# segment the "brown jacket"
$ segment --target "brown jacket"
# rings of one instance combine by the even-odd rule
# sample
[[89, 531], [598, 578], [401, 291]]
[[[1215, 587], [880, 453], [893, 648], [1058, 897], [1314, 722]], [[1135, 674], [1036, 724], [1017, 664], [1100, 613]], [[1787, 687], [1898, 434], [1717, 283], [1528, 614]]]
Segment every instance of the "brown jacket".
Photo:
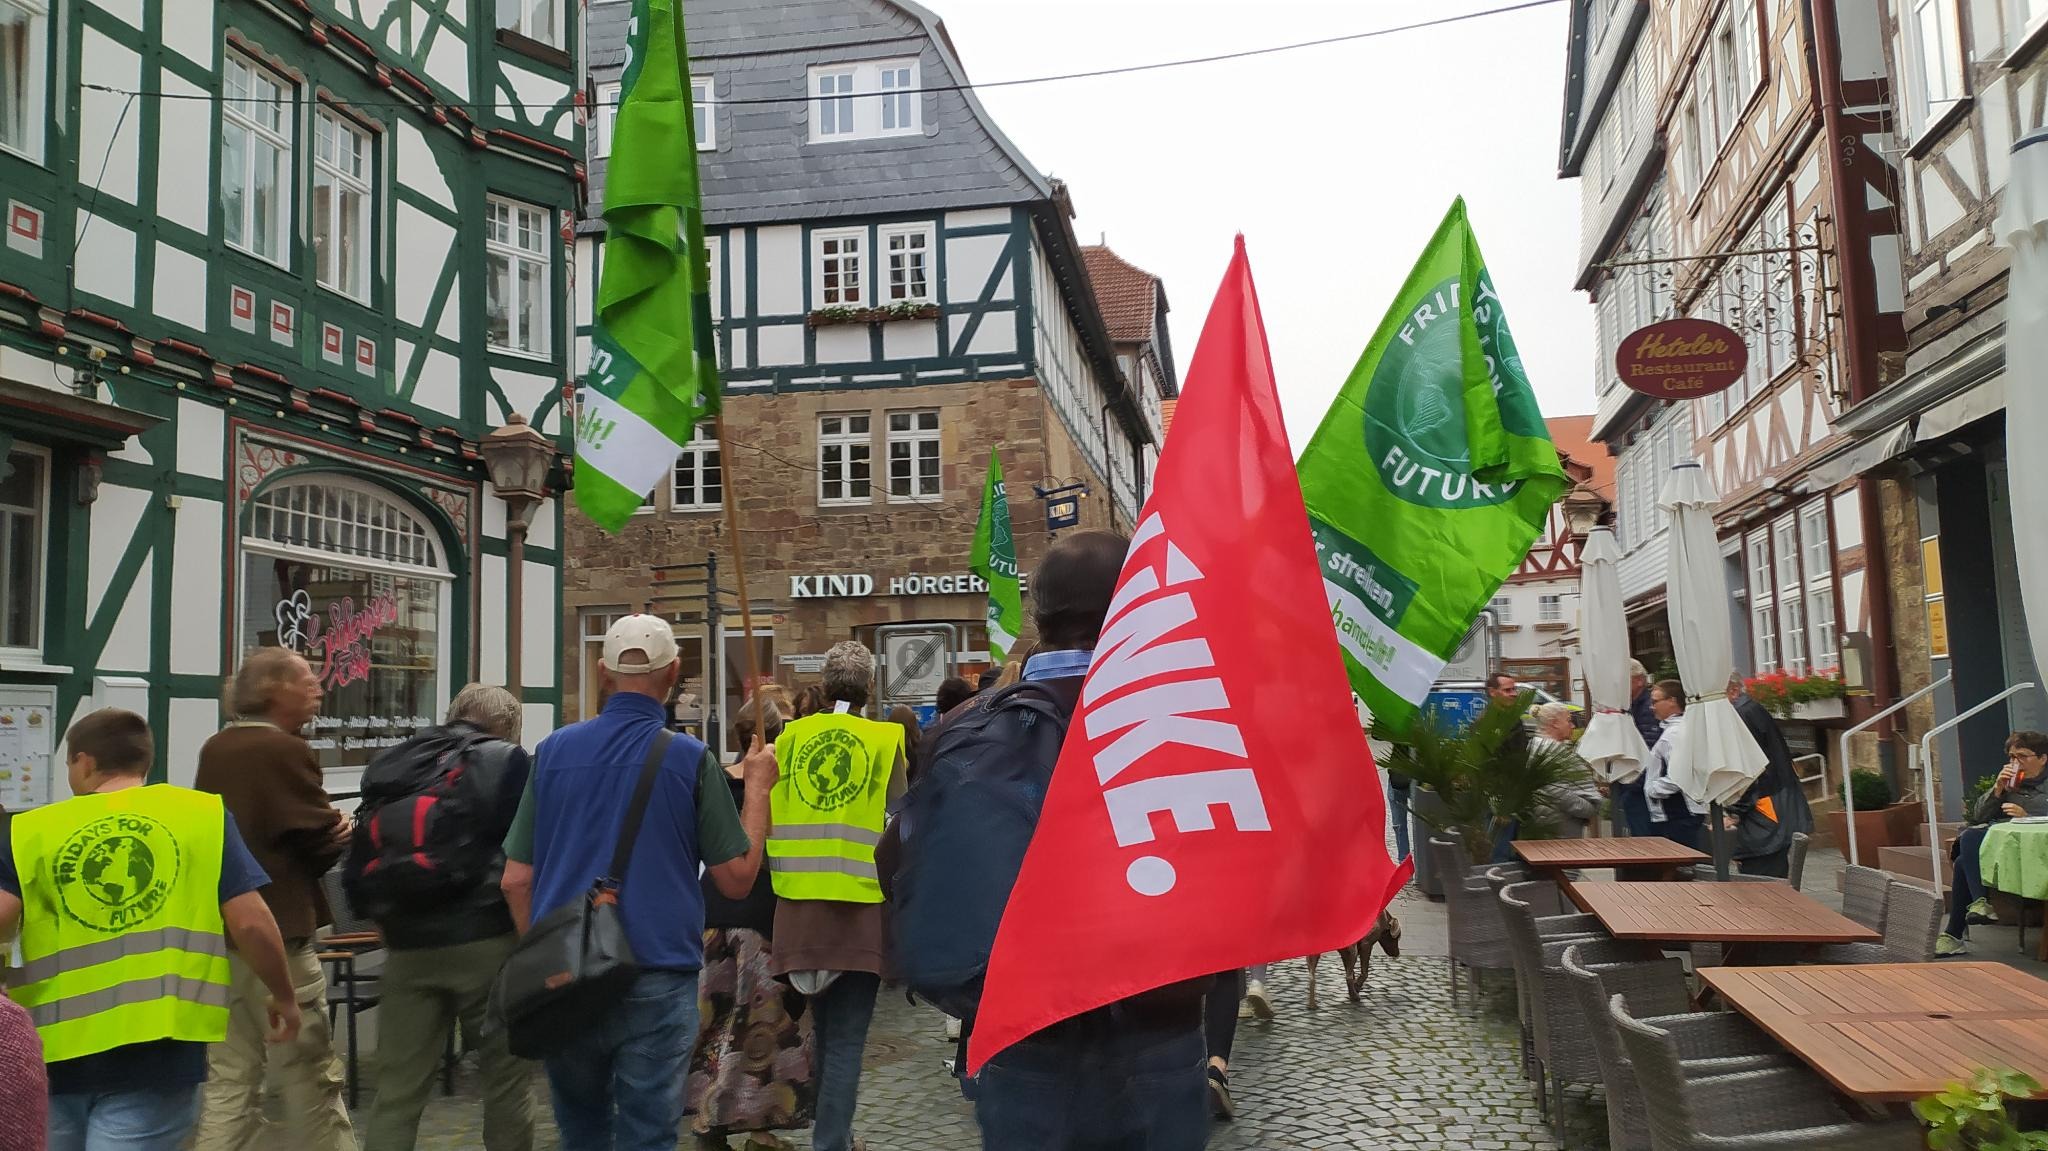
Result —
[[272, 881], [262, 891], [285, 940], [310, 939], [317, 927], [332, 921], [319, 881], [344, 851], [332, 834], [340, 816], [330, 804], [316, 760], [305, 740], [266, 723], [233, 724], [209, 739], [201, 748], [195, 788], [220, 795], [250, 850]]

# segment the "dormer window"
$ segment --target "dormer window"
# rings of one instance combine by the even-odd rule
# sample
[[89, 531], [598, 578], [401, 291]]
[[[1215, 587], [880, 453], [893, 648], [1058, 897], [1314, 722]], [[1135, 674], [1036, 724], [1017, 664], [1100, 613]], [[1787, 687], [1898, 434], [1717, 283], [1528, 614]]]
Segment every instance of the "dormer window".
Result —
[[810, 138], [812, 142], [834, 142], [919, 134], [922, 130], [921, 68], [917, 58], [819, 65], [810, 69]]

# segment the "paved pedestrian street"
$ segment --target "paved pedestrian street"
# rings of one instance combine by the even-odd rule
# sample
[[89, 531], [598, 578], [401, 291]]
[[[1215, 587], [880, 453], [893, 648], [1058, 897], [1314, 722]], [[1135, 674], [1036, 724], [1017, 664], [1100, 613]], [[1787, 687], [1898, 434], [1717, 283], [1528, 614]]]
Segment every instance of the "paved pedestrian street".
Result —
[[[1400, 959], [1375, 958], [1364, 1001], [1355, 1006], [1344, 998], [1341, 966], [1327, 957], [1319, 974], [1323, 1008], [1314, 1014], [1305, 1010], [1305, 964], [1297, 961], [1275, 966], [1269, 986], [1278, 1016], [1270, 1023], [1245, 1020], [1239, 1028], [1232, 1080], [1240, 1115], [1234, 1123], [1216, 1125], [1208, 1147], [1218, 1150], [1422, 1148], [1527, 1151], [1556, 1147], [1519, 1072], [1512, 981], [1506, 973], [1493, 973], [1479, 1004], [1450, 1002], [1443, 946], [1443, 909], [1410, 893], [1395, 904], [1407, 930]], [[942, 1065], [951, 1052], [937, 1012], [906, 1003], [901, 991], [884, 991], [870, 1038], [857, 1129], [872, 1151], [974, 1151], [979, 1145], [971, 1112]], [[421, 1130], [421, 1151], [451, 1151], [481, 1147], [481, 1112], [472, 1065], [463, 1064], [453, 1097], [435, 1096]], [[1569, 1102], [1574, 1148], [1605, 1146], [1604, 1112], [1577, 1091]], [[557, 1147], [542, 1078], [535, 1078], [540, 1151]], [[266, 1148], [286, 1151], [284, 1138], [274, 1133]], [[810, 1146], [799, 1132], [796, 1146]]]

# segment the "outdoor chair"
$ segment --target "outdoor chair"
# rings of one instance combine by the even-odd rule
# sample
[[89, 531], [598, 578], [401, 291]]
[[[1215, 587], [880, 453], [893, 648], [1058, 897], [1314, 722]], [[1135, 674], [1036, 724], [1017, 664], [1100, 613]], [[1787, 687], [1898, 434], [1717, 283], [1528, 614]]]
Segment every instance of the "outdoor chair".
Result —
[[1925, 1132], [1916, 1121], [1866, 1121], [1842, 1107], [1826, 1083], [1804, 1067], [1790, 1066], [1716, 1074], [1689, 1073], [1674, 1026], [1670, 1018], [1637, 1019], [1619, 994], [1609, 1000], [1609, 1014], [1626, 1050], [1646, 1109], [1653, 1151], [1925, 1151]]
[[1569, 991], [1555, 976], [1562, 946], [1574, 943], [1611, 943], [1595, 916], [1582, 914], [1539, 916], [1528, 899], [1540, 896], [1539, 888], [1555, 888], [1549, 881], [1539, 880], [1507, 885], [1499, 893], [1509, 933], [1510, 954], [1516, 973], [1519, 1009], [1525, 1024], [1539, 1106], [1561, 1130], [1564, 1083], [1596, 1081], [1599, 1067], [1583, 1027], [1566, 1027], [1565, 1019], [1573, 1013], [1568, 1002]]
[[1889, 883], [1881, 942], [1827, 945], [1816, 949], [1813, 958], [1818, 962], [1835, 964], [1904, 963], [1932, 962], [1935, 957], [1935, 943], [1943, 927], [1944, 901], [1930, 889], [1895, 880]]
[[1883, 929], [1891, 879], [1888, 874], [1878, 869], [1857, 865], [1850, 865], [1844, 868], [1842, 911], [1844, 916], [1874, 930]]
[[1811, 836], [1806, 833], [1795, 833], [1788, 854], [1788, 881], [1795, 890], [1802, 890], [1805, 866], [1811, 845]]
[[1770, 1038], [1738, 1016], [1721, 1013], [1691, 1013], [1685, 973], [1680, 959], [1660, 957], [1602, 962], [1614, 952], [1598, 944], [1566, 945], [1559, 966], [1573, 1003], [1587, 1026], [1606, 1094], [1610, 1151], [1652, 1151], [1646, 1103], [1606, 1006], [1618, 995], [1634, 1017], [1668, 1027], [1678, 1044], [1686, 1072], [1698, 1076], [1789, 1065], [1790, 1057]]
[[1443, 879], [1448, 924], [1450, 963], [1450, 992], [1453, 1003], [1457, 1002], [1459, 969], [1472, 972], [1476, 982], [1480, 971], [1512, 969], [1505, 926], [1489, 884], [1483, 876], [1473, 875], [1461, 862], [1465, 853], [1450, 841], [1431, 839], [1427, 845]]
[[375, 924], [358, 916], [348, 899], [338, 864], [321, 877], [321, 887], [333, 920], [331, 933], [317, 940], [318, 958], [327, 972], [326, 1003], [331, 1030], [346, 1011], [346, 1072], [349, 1107], [357, 1107], [360, 1093], [358, 1019], [361, 1013], [376, 1008], [380, 1001], [379, 986], [381, 970], [386, 951]]

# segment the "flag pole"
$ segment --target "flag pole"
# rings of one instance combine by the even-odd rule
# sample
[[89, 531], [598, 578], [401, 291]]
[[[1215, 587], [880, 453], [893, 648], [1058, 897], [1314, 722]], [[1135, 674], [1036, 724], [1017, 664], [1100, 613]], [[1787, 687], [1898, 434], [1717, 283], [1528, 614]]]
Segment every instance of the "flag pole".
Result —
[[742, 694], [754, 702], [756, 708], [755, 731], [758, 738], [766, 729], [759, 698], [762, 687], [753, 640], [753, 626], [742, 535], [738, 523], [733, 480], [735, 473], [732, 455], [722, 411], [714, 419], [715, 434], [719, 445], [722, 501], [727, 531], [731, 538], [731, 548], [743, 630], [743, 666], [748, 680]]

